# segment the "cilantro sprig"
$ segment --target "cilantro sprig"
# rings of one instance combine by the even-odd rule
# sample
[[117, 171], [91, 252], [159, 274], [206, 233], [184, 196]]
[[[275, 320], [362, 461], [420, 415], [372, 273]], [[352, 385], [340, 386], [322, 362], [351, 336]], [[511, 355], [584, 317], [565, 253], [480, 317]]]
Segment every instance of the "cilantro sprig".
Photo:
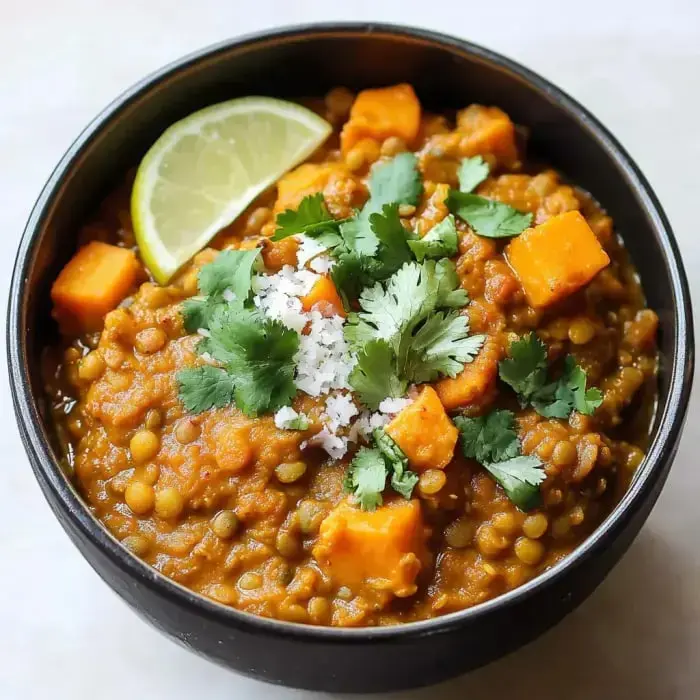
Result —
[[212, 262], [202, 266], [198, 274], [198, 284], [199, 296], [186, 300], [183, 304], [182, 310], [184, 327], [190, 334], [201, 328], [207, 328], [212, 315], [219, 306], [229, 303], [243, 307], [248, 301], [251, 291], [252, 272], [260, 253], [259, 248], [247, 251], [229, 250], [220, 252]]
[[403, 153], [374, 167], [368, 180], [369, 199], [361, 211], [354, 217], [341, 226], [341, 233], [348, 250], [363, 256], [374, 256], [379, 246], [379, 240], [371, 223], [372, 215], [382, 211], [385, 205], [417, 204], [422, 190], [422, 182], [417, 167], [417, 157], [411, 153]]
[[474, 418], [459, 416], [454, 421], [460, 432], [461, 443], [464, 455], [479, 462], [501, 486], [512, 502], [523, 511], [528, 511], [538, 506], [541, 501], [539, 486], [546, 477], [542, 463], [534, 456], [521, 455], [521, 444], [515, 429], [515, 415], [509, 410], [495, 410], [485, 416]]
[[179, 396], [187, 410], [197, 413], [214, 408], [221, 408], [233, 401], [245, 415], [254, 416], [288, 405], [296, 392], [294, 381], [294, 358], [299, 346], [299, 336], [276, 321], [267, 319], [250, 305], [252, 271], [259, 254], [258, 249], [250, 251], [222, 251], [213, 262], [202, 267], [198, 275], [199, 297], [185, 301], [182, 311], [185, 328], [190, 332], [205, 331], [206, 335], [198, 344], [197, 351], [200, 355], [206, 354], [220, 365], [189, 368], [178, 371]]
[[456, 417], [454, 422], [460, 430], [463, 450], [466, 457], [475, 459], [481, 463], [499, 462], [518, 456], [520, 452], [520, 444], [515, 427], [515, 415], [509, 410], [495, 410], [486, 416], [473, 418], [461, 417]]
[[299, 337], [297, 333], [286, 328], [281, 322], [265, 318], [259, 311], [227, 305], [216, 310], [210, 322], [209, 329], [210, 335], [202, 340], [198, 347], [198, 352], [205, 352], [225, 366], [226, 370], [232, 378], [234, 386], [233, 396], [239, 409], [249, 416], [254, 416], [277, 409], [289, 404], [296, 394], [294, 379], [295, 367], [294, 357], [299, 348]]
[[481, 236], [492, 238], [503, 238], [518, 235], [531, 226], [533, 214], [520, 212], [509, 205], [474, 194], [451, 190], [449, 193], [447, 203], [450, 211], [464, 220]]
[[547, 359], [547, 345], [533, 332], [511, 344], [508, 357], [499, 363], [499, 377], [514, 389], [522, 406], [532, 405], [539, 414], [549, 418], [567, 418], [575, 410], [584, 415], [592, 415], [602, 402], [602, 394], [597, 387], [586, 388], [586, 374], [571, 355], [566, 357], [561, 376], [555, 380], [548, 380], [549, 370]]
[[450, 214], [444, 219], [430, 230], [424, 237], [417, 239], [408, 241], [408, 246], [420, 263], [426, 258], [439, 259], [443, 257], [451, 257], [457, 254], [458, 250], [458, 236], [454, 217]]
[[460, 191], [466, 193], [472, 192], [477, 186], [487, 179], [490, 169], [488, 165], [481, 156], [475, 156], [473, 157], [463, 158], [457, 173]]
[[577, 365], [573, 356], [567, 356], [564, 361], [564, 366], [562, 374], [558, 380], [547, 385], [533, 401], [533, 406], [537, 412], [546, 417], [567, 418], [574, 410], [584, 415], [592, 415], [601, 404], [603, 399], [601, 391], [597, 387], [586, 388], [587, 377], [585, 371]]
[[335, 219], [328, 210], [322, 192], [304, 197], [296, 210], [288, 209], [277, 215], [276, 222], [278, 227], [270, 240], [278, 241], [293, 235], [302, 234], [315, 237], [327, 232], [335, 233], [343, 222]]
[[397, 375], [396, 358], [394, 350], [386, 341], [371, 339], [363, 345], [357, 356], [357, 362], [351, 374], [350, 383], [365, 405], [372, 409], [376, 410], [381, 402], [388, 397], [400, 397], [404, 396], [408, 387], [408, 380]]
[[387, 480], [389, 476], [392, 489], [408, 500], [411, 496], [414, 488], [418, 481], [418, 475], [408, 469], [408, 459], [398, 445], [382, 428], [373, 430], [374, 448], [363, 447], [358, 451], [347, 470], [343, 484], [346, 491], [352, 494], [362, 510], [374, 510], [383, 503], [382, 493], [386, 487]]
[[448, 195], [447, 204], [451, 212], [468, 223], [475, 232], [483, 237], [498, 238], [510, 237], [520, 234], [532, 224], [532, 214], [520, 212], [507, 204], [474, 194], [472, 190], [488, 177], [489, 167], [479, 155], [475, 157], [463, 159], [458, 172], [459, 190], [451, 189]]
[[231, 403], [233, 399], [234, 384], [232, 378], [225, 369], [209, 366], [195, 367], [179, 370], [177, 377], [180, 389], [180, 397], [188, 411], [198, 413], [214, 408], [222, 408]]
[[457, 288], [458, 282], [454, 266], [448, 259], [437, 262], [429, 260], [420, 265], [416, 263], [406, 263], [386, 282], [364, 289], [359, 298], [360, 312], [351, 314], [344, 330], [346, 338], [357, 354], [357, 363], [349, 378], [350, 384], [367, 406], [374, 409], [385, 397], [400, 397], [405, 393], [408, 383], [433, 381], [442, 375], [454, 377], [475, 357], [484, 342], [484, 335], [470, 336], [467, 317], [455, 310], [468, 302], [466, 292]]
[[527, 406], [547, 382], [548, 363], [547, 358], [547, 347], [541, 339], [533, 332], [512, 343], [509, 348], [509, 357], [499, 362], [499, 377], [517, 393], [522, 406]]
[[361, 210], [349, 219], [336, 220], [329, 211], [321, 193], [305, 196], [296, 210], [287, 210], [276, 217], [277, 229], [272, 237], [272, 241], [279, 241], [289, 236], [301, 234], [312, 237], [328, 248], [335, 259], [331, 277], [347, 309], [365, 287], [389, 277], [405, 263], [415, 258], [408, 244], [408, 234], [402, 223], [398, 211], [400, 204], [416, 204], [422, 190], [422, 182], [417, 167], [417, 158], [413, 154], [403, 153], [374, 167], [368, 180], [369, 199]]
[[346, 472], [343, 482], [344, 491], [352, 494], [362, 510], [370, 511], [374, 510], [383, 503], [382, 493], [386, 486], [386, 480], [388, 471], [385, 459], [379, 449], [362, 447], [356, 454]]
[[538, 486], [547, 477], [540, 462], [536, 457], [521, 455], [502, 462], [482, 464], [484, 467], [504, 490], [511, 501], [524, 512], [537, 508], [541, 503], [541, 494]]

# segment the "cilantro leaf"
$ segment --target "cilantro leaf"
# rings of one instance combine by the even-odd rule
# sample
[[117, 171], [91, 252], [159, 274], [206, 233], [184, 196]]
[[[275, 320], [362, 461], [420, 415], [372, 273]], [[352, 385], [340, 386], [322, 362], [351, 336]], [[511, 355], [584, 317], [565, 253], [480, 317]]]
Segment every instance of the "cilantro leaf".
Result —
[[402, 153], [388, 161], [378, 164], [373, 168], [367, 184], [370, 196], [368, 201], [359, 213], [340, 227], [341, 233], [348, 251], [367, 256], [374, 256], [379, 245], [379, 241], [371, 226], [371, 215], [381, 211], [385, 204], [417, 204], [422, 188], [422, 183], [417, 167], [417, 157], [410, 153]]
[[376, 410], [380, 402], [389, 397], [396, 398], [403, 396], [407, 388], [407, 382], [399, 378], [396, 368], [396, 358], [393, 350], [385, 340], [370, 340], [362, 348], [357, 357], [357, 362], [350, 375], [349, 380], [350, 384], [357, 393], [362, 402], [372, 410]]
[[477, 418], [457, 417], [454, 421], [460, 432], [462, 449], [466, 457], [478, 461], [502, 487], [511, 501], [523, 511], [531, 510], [540, 503], [539, 485], [546, 477], [543, 465], [537, 457], [521, 455], [521, 444], [515, 429], [515, 417], [512, 412], [505, 410], [494, 410], [490, 414]]
[[395, 469], [391, 476], [391, 483], [392, 489], [408, 500], [410, 500], [414, 489], [419, 480], [419, 477], [417, 473], [410, 470], [399, 471]]
[[422, 238], [415, 240], [409, 240], [408, 245], [418, 261], [422, 262], [424, 258], [432, 258], [453, 257], [458, 251], [458, 237], [454, 217], [450, 214], [442, 221], [435, 226]]
[[406, 263], [387, 281], [364, 289], [358, 300], [362, 311], [350, 315], [345, 329], [346, 337], [354, 346], [373, 338], [386, 339], [398, 354], [402, 342], [411, 338], [418, 325], [439, 308], [462, 306], [469, 300], [465, 292], [453, 288], [457, 281], [457, 276], [448, 260], [446, 265], [426, 260], [422, 265], [415, 263]]
[[343, 244], [343, 240], [339, 233], [330, 229], [321, 231], [318, 235], [314, 235], [314, 240], [320, 245], [329, 250], [331, 250]]
[[367, 184], [373, 211], [378, 211], [384, 204], [391, 203], [416, 205], [422, 191], [422, 184], [420, 174], [417, 169], [418, 160], [414, 154], [406, 152], [398, 155], [390, 160], [376, 165], [372, 170]]
[[381, 264], [376, 260], [360, 254], [343, 250], [336, 255], [336, 263], [330, 271], [331, 278], [340, 295], [346, 310], [351, 309], [351, 301], [357, 298], [364, 287], [373, 284], [375, 277], [378, 273]]
[[250, 416], [277, 409], [289, 404], [296, 393], [294, 378], [295, 367], [294, 358], [299, 346], [299, 337], [296, 332], [288, 329], [279, 322], [264, 318], [256, 311], [227, 306], [216, 309], [210, 322], [210, 336], [200, 343], [202, 349], [224, 365], [235, 381], [234, 398], [239, 409]]
[[529, 335], [511, 344], [509, 352], [511, 356], [499, 362], [499, 376], [517, 392], [520, 403], [523, 407], [530, 404], [544, 417], [565, 419], [575, 410], [585, 415], [591, 415], [602, 402], [602, 393], [595, 386], [586, 390], [586, 373], [570, 355], [565, 359], [563, 373], [557, 381], [547, 382], [547, 346], [534, 332]]
[[433, 270], [437, 298], [436, 303], [436, 307], [462, 308], [470, 301], [467, 292], [460, 287], [460, 281], [454, 263], [447, 259], [441, 259], [436, 263], [428, 262], [424, 264]]
[[[244, 305], [248, 300], [251, 292], [253, 267], [258, 259], [260, 248], [247, 251], [229, 250], [220, 252], [212, 262], [202, 266], [198, 274], [198, 285], [201, 296], [191, 298], [183, 301], [182, 312], [184, 327], [190, 333], [194, 333], [201, 328], [207, 329], [213, 313], [220, 305], [229, 304]], [[224, 298], [225, 292], [230, 292], [234, 297], [228, 301]]]
[[509, 357], [499, 362], [499, 375], [502, 380], [511, 386], [518, 395], [522, 406], [527, 405], [534, 396], [543, 389], [547, 380], [547, 347], [536, 333], [532, 332], [526, 336], [512, 343], [509, 349]]
[[602, 393], [595, 387], [586, 390], [586, 372], [577, 364], [572, 356], [566, 356], [563, 374], [557, 382], [546, 386], [534, 396], [532, 403], [536, 411], [545, 417], [566, 418], [575, 410], [584, 415], [591, 415], [602, 402]]
[[541, 463], [536, 457], [520, 455], [504, 461], [492, 463], [483, 463], [484, 467], [501, 486], [511, 501], [519, 508], [525, 512], [538, 506], [541, 501], [539, 485], [545, 479], [546, 475]]
[[466, 457], [478, 460], [481, 464], [503, 461], [520, 455], [521, 446], [515, 428], [515, 415], [509, 410], [495, 410], [485, 416], [474, 418], [462, 416], [455, 417], [454, 422], [460, 432], [462, 448]]
[[380, 244], [376, 254], [381, 264], [381, 272], [382, 278], [387, 278], [399, 269], [404, 263], [412, 261], [413, 257], [407, 239], [407, 233], [401, 221], [398, 211], [399, 205], [395, 203], [382, 206], [381, 213], [372, 213], [369, 218], [371, 228]]
[[433, 381], [441, 375], [454, 377], [463, 370], [465, 363], [471, 362], [481, 348], [485, 340], [485, 335], [469, 336], [469, 327], [467, 317], [454, 312], [438, 312], [431, 314], [412, 336], [410, 343], [402, 343], [408, 346], [404, 357], [400, 350], [399, 360], [400, 374], [409, 378], [411, 382], [420, 383]]
[[188, 410], [199, 412], [215, 406], [220, 407], [234, 401], [241, 411], [252, 416], [287, 405], [297, 392], [293, 379], [295, 370], [294, 358], [299, 345], [299, 336], [278, 322], [264, 318], [258, 311], [245, 307], [250, 297], [252, 271], [260, 253], [257, 249], [248, 251], [223, 251], [210, 263], [201, 268], [198, 277], [200, 291], [203, 296], [186, 300], [182, 309], [184, 326], [190, 333], [204, 327], [209, 330], [208, 336], [202, 339], [196, 348], [199, 354], [208, 353], [225, 368], [207, 367], [184, 370], [178, 374], [180, 397]]
[[421, 265], [414, 263], [406, 263], [387, 281], [364, 289], [359, 298], [360, 312], [350, 314], [344, 329], [346, 339], [358, 354], [358, 364], [350, 377], [350, 383], [364, 402], [374, 408], [382, 398], [377, 388], [385, 392], [384, 396], [402, 396], [407, 382], [431, 381], [442, 375], [455, 376], [478, 352], [484, 340], [484, 336], [469, 336], [467, 317], [456, 312], [440, 310], [467, 302], [467, 294], [452, 287], [458, 282], [452, 265], [445, 260], [446, 266], [427, 260]]
[[481, 156], [476, 156], [462, 159], [460, 166], [457, 173], [459, 184], [459, 190], [464, 193], [470, 193], [488, 177], [490, 168]]
[[386, 340], [398, 356], [402, 337], [411, 335], [412, 329], [434, 309], [437, 298], [436, 289], [437, 283], [434, 278], [434, 264], [430, 261], [421, 266], [415, 263], [406, 264], [401, 268], [384, 284], [378, 283], [363, 290], [358, 301], [363, 311], [349, 315], [344, 330], [347, 339], [354, 347], [375, 338]]
[[386, 479], [388, 471], [386, 463], [382, 453], [377, 449], [372, 449], [363, 447], [357, 453], [353, 459], [346, 473], [343, 483], [345, 491], [352, 493], [362, 510], [374, 510], [383, 503], [382, 492], [386, 485]]
[[383, 428], [376, 428], [372, 434], [375, 443], [377, 447], [387, 460], [393, 465], [398, 465], [400, 472], [408, 468], [408, 459], [396, 442], [393, 439]]
[[410, 499], [414, 488], [417, 483], [419, 478], [416, 473], [408, 469], [408, 459], [396, 442], [382, 428], [378, 428], [373, 431], [374, 442], [389, 464], [391, 473], [391, 485], [394, 490], [408, 500]]
[[176, 378], [179, 385], [179, 397], [189, 412], [200, 413], [214, 407], [221, 408], [231, 403], [233, 394], [233, 379], [224, 369], [208, 366], [182, 369], [177, 373]]
[[373, 510], [383, 503], [382, 492], [386, 487], [386, 477], [391, 474], [391, 485], [394, 490], [406, 499], [410, 499], [414, 488], [418, 481], [418, 475], [408, 469], [408, 459], [398, 445], [382, 428], [374, 430], [372, 435], [376, 448], [361, 448], [352, 461], [343, 480], [345, 490], [353, 494], [363, 510]]
[[450, 190], [447, 201], [450, 211], [464, 220], [481, 236], [493, 238], [511, 237], [520, 234], [532, 224], [532, 214], [520, 212], [509, 205], [474, 194], [454, 190]]
[[[350, 250], [346, 247], [338, 248], [335, 252], [337, 261], [331, 272], [331, 276], [340, 294], [346, 309], [350, 309], [350, 302], [358, 297], [364, 288], [389, 277], [405, 263], [412, 260], [412, 255], [407, 242], [407, 233], [400, 220], [397, 203], [384, 206], [380, 212], [370, 214], [368, 231], [374, 236], [375, 244], [373, 257]], [[356, 225], [348, 221], [348, 225]]]
[[378, 241], [369, 223], [369, 218], [372, 212], [367, 207], [340, 226], [340, 234], [344, 242], [344, 246], [346, 250], [359, 256], [364, 256], [371, 257], [375, 255], [378, 245]]
[[[417, 160], [413, 154], [405, 153], [374, 167], [368, 181], [369, 198], [363, 209], [349, 219], [339, 222], [337, 233], [326, 230], [317, 235], [325, 237], [332, 236], [333, 254], [337, 261], [332, 274], [333, 280], [343, 300], [346, 309], [350, 309], [350, 302], [356, 299], [364, 287], [387, 278], [413, 257], [407, 242], [407, 233], [403, 227], [398, 212], [399, 205], [403, 203], [416, 204], [422, 188], [421, 178], [416, 166]], [[323, 212], [316, 212], [316, 219], [323, 217]]]
[[182, 305], [182, 312], [184, 328], [189, 333], [195, 333], [201, 328], [207, 329], [212, 315], [217, 306], [224, 302], [222, 299], [207, 297], [194, 297], [185, 300]]
[[300, 234], [314, 236], [329, 230], [337, 229], [341, 222], [334, 219], [326, 207], [324, 197], [322, 193], [304, 196], [296, 210], [288, 209], [277, 215], [276, 222], [278, 227], [271, 240], [278, 241], [293, 235]]
[[198, 275], [198, 283], [200, 294], [208, 296], [219, 296], [228, 290], [233, 294], [236, 301], [240, 304], [245, 303], [250, 295], [253, 266], [257, 259], [261, 249], [256, 248], [251, 250], [225, 250], [219, 253], [214, 260], [201, 268]]

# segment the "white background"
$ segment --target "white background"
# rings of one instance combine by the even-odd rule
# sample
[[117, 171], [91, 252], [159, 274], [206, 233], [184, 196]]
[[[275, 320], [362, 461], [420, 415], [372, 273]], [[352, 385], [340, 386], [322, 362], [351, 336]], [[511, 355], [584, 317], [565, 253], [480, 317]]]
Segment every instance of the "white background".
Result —
[[[0, 0], [0, 275], [3, 306], [17, 243], [33, 202], [53, 166], [81, 128], [116, 95], [149, 72], [187, 52], [230, 36], [279, 24], [330, 19], [395, 21], [451, 32], [503, 52], [551, 79], [595, 112], [632, 153], [656, 189], [676, 231], [694, 292], [700, 286], [700, 4], [695, 0], [638, 1], [436, 0], [353, 0], [346, 2], [287, 0], [199, 0], [187, 4], [171, 0]], [[2, 700], [228, 699], [233, 698], [287, 699], [313, 696], [250, 681], [214, 666], [167, 641], [128, 610], [86, 564], [55, 521], [36, 486], [17, 434], [4, 369], [0, 389], [0, 694]], [[561, 625], [527, 648], [472, 675], [426, 691], [400, 694], [411, 700], [458, 698], [668, 700], [698, 698], [700, 679], [700, 483], [695, 443], [699, 410], [696, 392], [680, 452], [660, 501], [631, 550], [597, 592]], [[319, 659], [319, 672], [343, 659]]]

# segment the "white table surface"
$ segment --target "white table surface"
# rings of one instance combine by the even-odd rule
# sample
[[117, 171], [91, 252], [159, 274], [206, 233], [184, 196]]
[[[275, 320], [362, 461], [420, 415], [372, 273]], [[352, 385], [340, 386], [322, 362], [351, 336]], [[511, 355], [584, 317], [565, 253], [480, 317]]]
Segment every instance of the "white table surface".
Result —
[[[329, 19], [397, 21], [456, 33], [512, 56], [554, 81], [589, 107], [615, 132], [649, 177], [673, 223], [695, 293], [700, 285], [700, 127], [700, 4], [696, 0], [655, 2], [649, 0], [568, 2], [447, 0], [436, 2], [357, 0], [345, 3], [307, 0], [199, 0], [187, 3], [174, 0], [0, 0], [0, 270], [2, 311], [15, 250], [30, 207], [54, 164], [81, 128], [115, 96], [144, 75], [184, 53], [229, 36], [280, 24]], [[4, 370], [0, 390], [0, 639], [0, 696], [1, 700], [165, 699], [218, 698], [284, 699], [321, 696], [264, 685], [220, 669], [176, 646], [141, 621], [102, 583], [65, 536], [40, 494], [18, 438]], [[692, 445], [700, 414], [696, 391], [679, 455], [658, 505], [631, 550], [593, 596], [558, 627], [528, 647], [480, 671], [433, 689], [400, 695], [411, 700], [503, 697], [545, 700], [687, 700], [700, 696], [700, 474]]]

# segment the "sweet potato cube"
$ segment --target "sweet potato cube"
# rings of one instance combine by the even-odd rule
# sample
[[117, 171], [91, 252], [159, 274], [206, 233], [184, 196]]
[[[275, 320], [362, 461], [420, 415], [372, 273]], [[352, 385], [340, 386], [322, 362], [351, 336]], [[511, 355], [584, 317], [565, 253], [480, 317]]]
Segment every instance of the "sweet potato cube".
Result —
[[503, 355], [502, 345], [495, 338], [489, 338], [473, 361], [465, 365], [463, 371], [454, 378], [447, 377], [438, 381], [435, 387], [441, 402], [446, 410], [451, 410], [477, 404], [481, 405], [488, 399], [496, 382], [499, 362]]
[[447, 415], [438, 395], [431, 386], [425, 385], [416, 400], [401, 411], [386, 427], [386, 431], [405, 453], [412, 468], [419, 472], [428, 469], [441, 469], [447, 466], [452, 459], [459, 432]]
[[498, 108], [479, 105], [472, 105], [459, 113], [458, 118], [458, 130], [466, 134], [465, 138], [460, 144], [461, 153], [466, 156], [484, 155], [491, 154], [504, 166], [509, 167], [518, 159], [515, 132], [515, 126], [507, 114]]
[[97, 330], [102, 326], [104, 316], [118, 305], [128, 293], [135, 282], [139, 267], [136, 257], [133, 251], [94, 240], [81, 248], [60, 272], [51, 289], [51, 296], [54, 306], [53, 314], [64, 332], [79, 332]]
[[421, 111], [420, 103], [412, 87], [407, 84], [399, 84], [391, 87], [364, 90], [359, 93], [352, 106], [349, 120], [344, 127], [341, 134], [341, 150], [346, 153], [361, 140], [368, 137], [380, 141], [392, 136], [399, 137], [409, 144], [415, 140], [419, 130]]
[[320, 311], [322, 315], [338, 315], [345, 318], [346, 313], [341, 299], [333, 282], [328, 276], [322, 276], [314, 285], [309, 293], [301, 298], [302, 306], [305, 311], [309, 311], [314, 307]]
[[418, 501], [404, 501], [398, 500], [387, 504], [372, 512], [363, 511], [343, 501], [321, 523], [319, 539], [313, 550], [314, 557], [337, 586], [346, 586], [354, 592], [365, 586], [401, 597], [412, 595], [416, 590], [415, 579], [421, 568], [425, 553], [425, 537], [422, 525], [421, 511]]
[[507, 260], [519, 279], [529, 303], [534, 307], [545, 307], [564, 298], [588, 283], [597, 273], [609, 264], [609, 258], [583, 216], [577, 211], [570, 211], [553, 217], [541, 224], [524, 232], [509, 243], [505, 250]]
[[344, 166], [338, 163], [322, 164], [306, 163], [289, 172], [280, 179], [277, 184], [277, 200], [274, 206], [275, 213], [279, 213], [288, 209], [296, 209], [304, 197], [322, 192], [334, 173], [342, 171]]

